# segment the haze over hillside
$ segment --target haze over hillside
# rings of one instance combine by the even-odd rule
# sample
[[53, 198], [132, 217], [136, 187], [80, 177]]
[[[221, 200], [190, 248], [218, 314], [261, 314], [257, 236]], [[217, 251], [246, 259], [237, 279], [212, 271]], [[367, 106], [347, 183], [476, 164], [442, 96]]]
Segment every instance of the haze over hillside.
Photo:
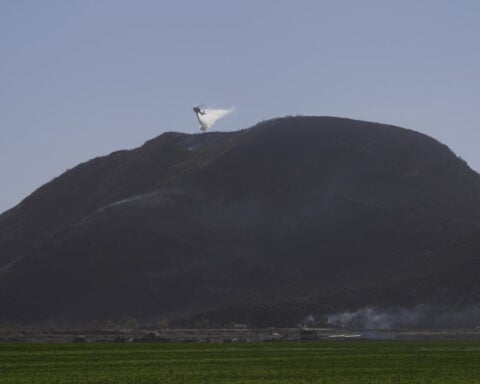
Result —
[[[476, 275], [480, 262], [480, 177], [446, 146], [425, 135], [399, 127], [331, 117], [292, 117], [270, 120], [238, 132], [195, 134], [166, 133], [133, 150], [116, 152], [81, 164], [40, 188], [16, 207], [0, 215], [0, 320], [18, 322], [80, 322], [136, 318], [147, 321], [164, 318], [178, 322], [206, 317], [216, 323], [245, 322], [254, 325], [296, 325], [311, 314], [319, 322], [358, 322], [365, 326], [371, 314], [414, 313], [415, 319], [405, 320], [405, 326], [461, 326], [480, 323], [476, 308], [480, 286]], [[438, 313], [445, 314], [440, 322], [435, 323]]]

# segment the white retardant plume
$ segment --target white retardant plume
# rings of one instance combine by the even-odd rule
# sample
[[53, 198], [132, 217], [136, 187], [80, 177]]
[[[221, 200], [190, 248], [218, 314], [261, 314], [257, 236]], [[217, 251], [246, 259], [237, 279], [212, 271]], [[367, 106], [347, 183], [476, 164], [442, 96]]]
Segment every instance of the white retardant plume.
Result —
[[199, 107], [194, 107], [193, 110], [200, 124], [200, 129], [205, 132], [209, 128], [219, 119], [223, 117], [232, 112], [233, 108], [225, 109], [208, 109], [210, 108], [202, 109]]

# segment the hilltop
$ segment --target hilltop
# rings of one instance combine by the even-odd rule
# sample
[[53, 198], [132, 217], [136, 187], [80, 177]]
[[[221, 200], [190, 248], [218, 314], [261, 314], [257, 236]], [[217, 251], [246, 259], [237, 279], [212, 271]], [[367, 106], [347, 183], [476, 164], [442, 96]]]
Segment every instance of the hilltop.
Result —
[[372, 307], [385, 310], [430, 306], [453, 312], [474, 306], [480, 292], [477, 276], [480, 246], [480, 176], [446, 146], [432, 138], [412, 130], [381, 124], [329, 117], [290, 117], [270, 120], [241, 131], [198, 134], [165, 133], [134, 150], [120, 151], [82, 163], [36, 190], [20, 204], [0, 216], [0, 321], [27, 322], [80, 322], [128, 319], [186, 321], [207, 318], [214, 323], [245, 322], [254, 325], [294, 325], [311, 313], [317, 318], [334, 313]]

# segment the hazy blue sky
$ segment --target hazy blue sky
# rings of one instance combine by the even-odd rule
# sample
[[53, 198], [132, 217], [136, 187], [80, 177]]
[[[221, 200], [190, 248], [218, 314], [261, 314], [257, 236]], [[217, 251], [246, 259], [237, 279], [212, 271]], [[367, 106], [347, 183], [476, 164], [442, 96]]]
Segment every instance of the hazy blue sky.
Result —
[[236, 111], [216, 124], [217, 130], [234, 130], [250, 126], [263, 119], [291, 114], [335, 115], [394, 124], [424, 132], [447, 144], [476, 170], [480, 170], [479, 132], [480, 70], [480, 1], [404, 0], [258, 1], [62, 0], [0, 0], [0, 212], [14, 205], [42, 184], [82, 161], [120, 149], [135, 147], [167, 130], [197, 132], [198, 125], [191, 110], [192, 104], [203, 103], [216, 107], [235, 107]]

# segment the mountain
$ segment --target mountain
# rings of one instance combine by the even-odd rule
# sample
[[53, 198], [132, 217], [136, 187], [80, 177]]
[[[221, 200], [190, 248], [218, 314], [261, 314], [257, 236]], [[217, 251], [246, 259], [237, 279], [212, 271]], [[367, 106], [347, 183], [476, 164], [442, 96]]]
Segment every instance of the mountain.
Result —
[[438, 308], [445, 314], [476, 307], [480, 286], [476, 275], [480, 264], [480, 176], [443, 144], [418, 132], [388, 125], [329, 117], [289, 117], [264, 121], [251, 128], [235, 132], [214, 132], [202, 134], [165, 133], [134, 150], [120, 151], [82, 163], [38, 189], [17, 206], [0, 216], [0, 321], [34, 323], [137, 319], [148, 321], [165, 318], [177, 323], [207, 318], [216, 323], [245, 322], [254, 325], [294, 325], [310, 314], [325, 320], [331, 314], [374, 308], [378, 310]]

